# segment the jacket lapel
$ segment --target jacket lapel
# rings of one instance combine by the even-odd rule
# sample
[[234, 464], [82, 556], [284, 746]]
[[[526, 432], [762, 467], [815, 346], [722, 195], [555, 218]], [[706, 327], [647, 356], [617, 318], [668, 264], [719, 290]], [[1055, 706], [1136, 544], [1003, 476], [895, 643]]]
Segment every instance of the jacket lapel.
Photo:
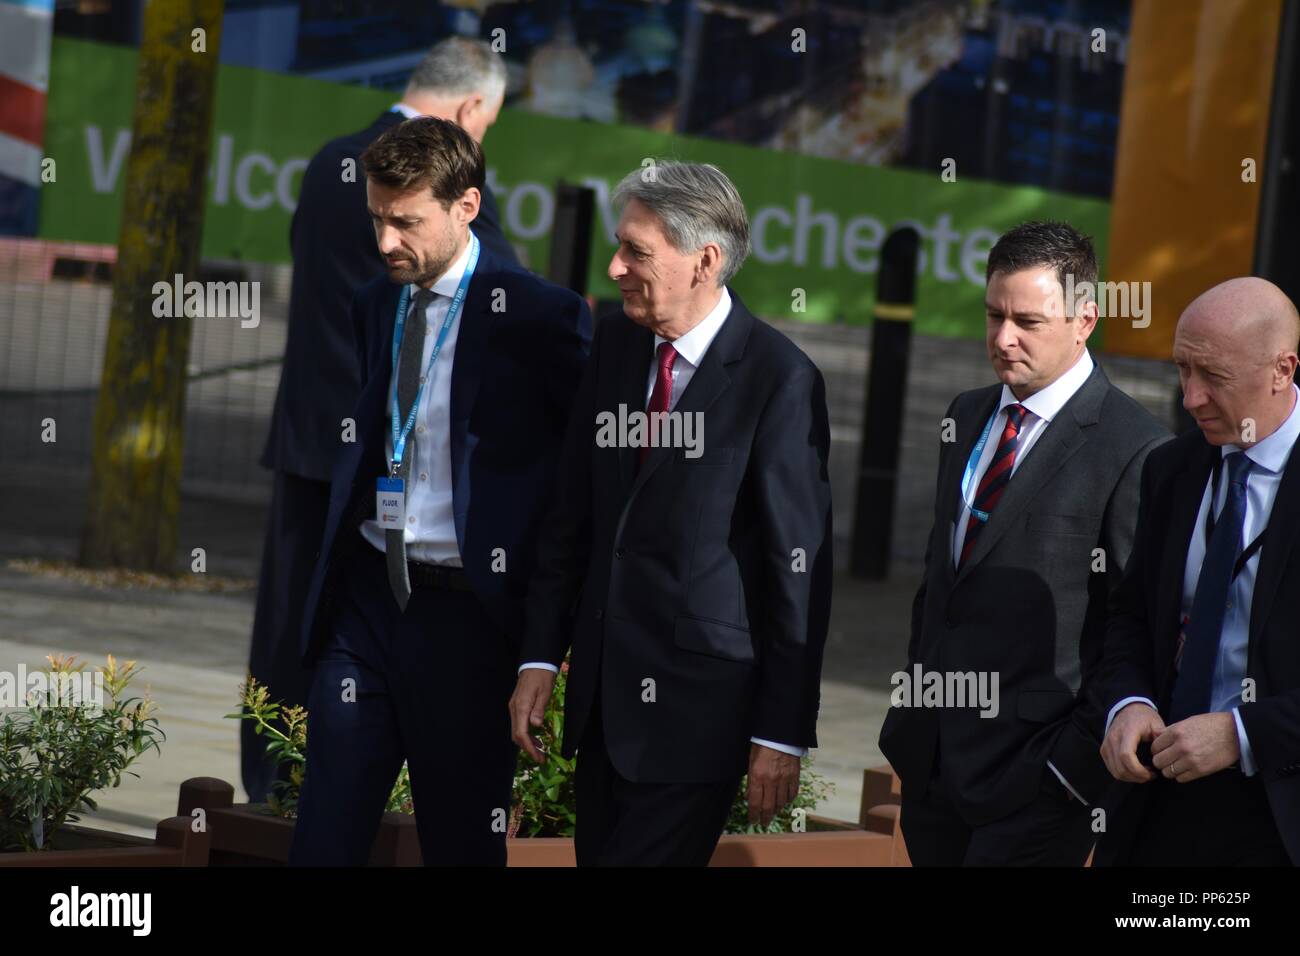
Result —
[[[646, 390], [654, 349], [654, 334], [647, 328], [633, 324], [630, 332], [621, 344], [616, 373], [617, 391], [615, 406], [611, 411], [622, 421], [619, 405], [624, 406], [628, 415], [646, 410]], [[636, 477], [639, 449], [628, 447], [626, 442], [620, 442], [618, 448], [619, 473], [623, 500], [627, 500]]]
[[500, 314], [490, 308], [493, 288], [502, 284], [495, 276], [500, 270], [500, 262], [480, 243], [479, 259], [459, 316], [450, 390], [450, 438], [454, 518], [458, 543], [463, 553], [465, 525], [470, 503], [469, 459], [477, 438], [469, 432], [469, 424], [480, 387], [493, 327]]
[[[958, 508], [961, 498], [961, 483], [966, 465], [982, 430], [996, 411], [1001, 395], [1001, 385], [988, 388], [988, 395], [975, 406], [978, 414], [974, 416], [964, 416], [958, 423], [960, 436], [951, 450], [943, 469], [940, 484], [939, 528], [944, 537], [942, 544], [945, 571], [950, 579], [955, 578], [952, 522], [967, 520], [968, 513]], [[997, 441], [991, 430], [990, 440]]]
[[1259, 554], [1260, 558], [1252, 602], [1249, 629], [1248, 672], [1253, 672], [1252, 664], [1257, 653], [1260, 634], [1267, 620], [1286, 565], [1293, 550], [1300, 527], [1300, 457], [1295, 454], [1294, 445], [1281, 478]]

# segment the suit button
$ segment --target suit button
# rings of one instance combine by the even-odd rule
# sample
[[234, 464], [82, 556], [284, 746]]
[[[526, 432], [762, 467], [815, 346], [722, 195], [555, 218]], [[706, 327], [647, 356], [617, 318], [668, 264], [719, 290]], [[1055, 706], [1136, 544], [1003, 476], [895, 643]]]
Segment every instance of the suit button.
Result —
[[595, 613], [596, 620], [603, 620], [603, 609], [598, 609]]
[[616, 559], [620, 559], [624, 558], [625, 550], [619, 547], [615, 552]]

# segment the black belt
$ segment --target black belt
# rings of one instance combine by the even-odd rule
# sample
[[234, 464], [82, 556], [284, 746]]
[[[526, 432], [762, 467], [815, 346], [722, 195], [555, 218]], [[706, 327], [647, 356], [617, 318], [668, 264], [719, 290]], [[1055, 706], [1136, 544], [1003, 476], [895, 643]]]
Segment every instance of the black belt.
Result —
[[471, 587], [463, 568], [449, 565], [436, 565], [408, 560], [407, 564], [410, 583], [413, 588], [438, 589], [460, 591], [470, 591]]

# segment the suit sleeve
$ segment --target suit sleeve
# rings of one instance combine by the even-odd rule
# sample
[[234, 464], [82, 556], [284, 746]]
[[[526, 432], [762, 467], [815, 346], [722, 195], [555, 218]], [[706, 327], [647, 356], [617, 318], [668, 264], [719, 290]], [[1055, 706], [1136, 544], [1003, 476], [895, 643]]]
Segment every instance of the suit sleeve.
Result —
[[540, 530], [535, 569], [529, 585], [524, 636], [518, 663], [548, 662], [558, 668], [570, 647], [573, 609], [585, 578], [590, 558], [592, 488], [591, 480], [598, 360], [602, 328], [598, 327], [591, 343], [591, 358], [587, 363], [571, 405], [551, 506]]
[[[1141, 568], [1131, 566], [1146, 559], [1146, 547], [1140, 556], [1135, 553], [1137, 535], [1146, 531], [1139, 528], [1145, 510], [1142, 501], [1143, 470], [1150, 452], [1170, 437], [1162, 434], [1139, 449], [1130, 459], [1112, 493], [1103, 518], [1101, 545], [1107, 562], [1104, 583], [1099, 582], [1100, 592], [1093, 595], [1087, 628], [1097, 634], [1093, 656], [1083, 662], [1078, 701], [1057, 740], [1050, 759], [1072, 786], [1091, 802], [1095, 802], [1112, 780], [1099, 756], [1107, 711], [1111, 703], [1099, 680], [1099, 670], [1103, 667], [1108, 627], [1108, 609], [1113, 612], [1117, 598], [1124, 601], [1127, 637], [1118, 639], [1127, 642], [1138, 627], [1149, 643], [1149, 632], [1146, 627], [1146, 599]], [[1121, 597], [1121, 588], [1130, 568], [1134, 573]]]
[[757, 505], [762, 526], [762, 611], [751, 623], [760, 644], [758, 705], [751, 736], [796, 747], [816, 747], [815, 729], [819, 706], [821, 667], [828, 626], [832, 576], [832, 523], [828, 460], [830, 440], [824, 381], [820, 372], [810, 363], [797, 369], [763, 410], [754, 441], [751, 461], [755, 476]]

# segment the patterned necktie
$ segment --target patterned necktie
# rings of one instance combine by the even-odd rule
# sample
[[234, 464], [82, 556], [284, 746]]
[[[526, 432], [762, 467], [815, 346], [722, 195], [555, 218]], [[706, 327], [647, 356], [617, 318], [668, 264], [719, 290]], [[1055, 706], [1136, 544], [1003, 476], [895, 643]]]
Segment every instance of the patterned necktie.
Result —
[[[657, 347], [658, 372], [653, 390], [646, 410], [649, 415], [659, 412], [669, 412], [672, 389], [672, 368], [678, 354], [670, 342], [664, 342]], [[638, 468], [643, 466], [651, 447], [647, 444], [642, 446], [639, 453]], [[650, 418], [650, 429], [647, 435], [647, 442], [651, 441], [650, 436], [658, 431], [657, 419]]]
[[1018, 448], [1019, 433], [1028, 410], [1021, 404], [1012, 404], [1006, 407], [1007, 421], [996, 450], [978, 486], [968, 523], [958, 566], [958, 570], [969, 557], [985, 524], [974, 512], [991, 513], [1002, 495], [1011, 478]]
[[[422, 289], [414, 296], [414, 303], [406, 320], [399, 352], [397, 374], [397, 395], [399, 415], [398, 428], [402, 427], [419, 391], [427, 327], [427, 310], [437, 294]], [[391, 590], [400, 608], [404, 611], [411, 595], [407, 562], [404, 528], [385, 530], [386, 561]], [[409, 479], [415, 454], [416, 436], [414, 426], [407, 438], [397, 476], [403, 480], [406, 508], [409, 516], [411, 500], [411, 485]]]
[[1185, 637], [1169, 717], [1171, 723], [1208, 711], [1213, 703], [1211, 699], [1213, 671], [1218, 652], [1236, 562], [1242, 547], [1242, 536], [1246, 507], [1248, 478], [1252, 462], [1243, 452], [1235, 452], [1225, 457], [1228, 476], [1226, 499], [1210, 536], [1197, 581], [1190, 618], [1184, 629]]

